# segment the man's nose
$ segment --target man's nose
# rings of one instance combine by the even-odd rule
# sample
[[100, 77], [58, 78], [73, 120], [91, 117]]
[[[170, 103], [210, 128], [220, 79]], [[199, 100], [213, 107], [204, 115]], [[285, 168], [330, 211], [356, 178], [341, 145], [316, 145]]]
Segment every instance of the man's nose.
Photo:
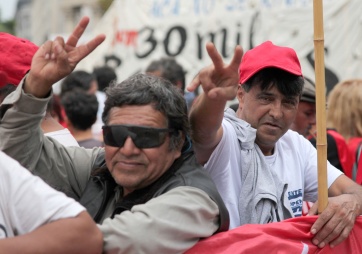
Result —
[[124, 155], [127, 156], [129, 156], [140, 153], [140, 149], [135, 145], [131, 137], [129, 136], [128, 136], [124, 143], [123, 147], [121, 147], [119, 151]]
[[315, 125], [316, 123], [316, 114], [314, 113], [315, 114], [311, 114], [309, 117], [309, 124], [311, 125]]
[[275, 101], [269, 105], [271, 105], [271, 107], [269, 111], [269, 115], [276, 119], [280, 119], [283, 115], [283, 109], [282, 104], [281, 102], [276, 100], [277, 101]]

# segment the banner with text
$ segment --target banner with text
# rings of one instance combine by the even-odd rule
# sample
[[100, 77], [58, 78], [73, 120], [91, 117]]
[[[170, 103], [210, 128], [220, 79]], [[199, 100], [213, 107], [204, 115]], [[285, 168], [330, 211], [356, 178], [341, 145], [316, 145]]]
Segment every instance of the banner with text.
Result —
[[[205, 48], [205, 43], [212, 40], [227, 64], [232, 58], [235, 46], [239, 44], [246, 51], [267, 40], [271, 40], [274, 44], [291, 47], [295, 49], [301, 61], [304, 76], [314, 80], [314, 61], [313, 0], [307, 0], [136, 0], [115, 0], [94, 31], [95, 34], [104, 33], [108, 36], [106, 41], [94, 52], [79, 64], [79, 68], [90, 71], [96, 66], [107, 64], [115, 66], [120, 81], [137, 72], [142, 72], [151, 61], [164, 56], [172, 56], [182, 65], [187, 72], [187, 83], [191, 80], [201, 68], [211, 63]], [[362, 20], [360, 14], [362, 10], [362, 2], [358, 0], [324, 0], [324, 32], [326, 78], [327, 92], [340, 80], [352, 78], [362, 78]]]

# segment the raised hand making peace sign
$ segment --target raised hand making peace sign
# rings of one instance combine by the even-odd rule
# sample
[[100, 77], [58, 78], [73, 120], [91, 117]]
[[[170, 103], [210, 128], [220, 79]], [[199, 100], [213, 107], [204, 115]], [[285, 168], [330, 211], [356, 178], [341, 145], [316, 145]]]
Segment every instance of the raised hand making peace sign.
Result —
[[241, 46], [236, 46], [233, 58], [228, 65], [224, 63], [222, 57], [217, 51], [213, 43], [207, 43], [206, 49], [213, 63], [209, 66], [202, 69], [196, 77], [195, 77], [187, 88], [189, 91], [193, 91], [200, 85], [202, 85], [203, 90], [208, 97], [213, 98], [219, 97], [219, 99], [230, 100], [235, 97], [237, 88], [239, 83], [239, 79], [238, 70], [243, 52]]
[[33, 58], [30, 71], [25, 82], [24, 91], [37, 97], [45, 97], [49, 92], [53, 84], [65, 77], [72, 72], [78, 63], [95, 49], [99, 45], [104, 41], [106, 35], [99, 35], [90, 41], [83, 45], [77, 46], [78, 41], [84, 32], [89, 22], [89, 17], [83, 17], [69, 37], [66, 43], [63, 38], [58, 36], [52, 41], [48, 41], [43, 44], [35, 54]]

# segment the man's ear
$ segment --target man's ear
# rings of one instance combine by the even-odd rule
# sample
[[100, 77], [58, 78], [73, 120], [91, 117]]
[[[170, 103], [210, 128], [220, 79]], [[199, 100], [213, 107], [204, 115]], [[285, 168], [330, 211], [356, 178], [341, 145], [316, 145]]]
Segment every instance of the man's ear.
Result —
[[244, 96], [246, 92], [244, 89], [243, 87], [242, 89], [242, 84], [239, 84], [238, 87], [237, 94], [237, 98], [239, 102], [239, 107], [243, 105], [244, 100]]
[[181, 136], [180, 139], [180, 141], [177, 146], [177, 149], [182, 150], [183, 146], [186, 145], [187, 145], [186, 142], [187, 141], [184, 133], [180, 130], [178, 131], [180, 136]]

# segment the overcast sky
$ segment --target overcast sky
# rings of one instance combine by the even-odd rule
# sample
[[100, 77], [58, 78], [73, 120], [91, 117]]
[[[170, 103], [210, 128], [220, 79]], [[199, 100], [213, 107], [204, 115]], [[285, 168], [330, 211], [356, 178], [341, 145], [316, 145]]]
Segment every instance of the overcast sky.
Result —
[[0, 0], [0, 5], [1, 17], [2, 21], [5, 21], [13, 18], [14, 17], [16, 4], [18, 0]]

